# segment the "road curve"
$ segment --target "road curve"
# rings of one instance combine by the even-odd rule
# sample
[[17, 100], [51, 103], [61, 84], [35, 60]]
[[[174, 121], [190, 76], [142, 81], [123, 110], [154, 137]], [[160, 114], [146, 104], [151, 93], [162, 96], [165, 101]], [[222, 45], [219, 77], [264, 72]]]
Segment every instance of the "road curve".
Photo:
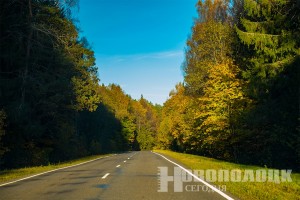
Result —
[[[159, 192], [160, 188], [160, 183], [159, 167], [164, 167], [168, 169], [168, 176], [173, 175], [175, 165], [160, 156], [149, 151], [142, 151], [140, 152], [132, 152], [119, 154], [81, 165], [48, 173], [28, 179], [0, 187], [0, 198], [8, 200], [12, 199], [33, 200], [48, 200], [70, 199], [87, 200], [138, 200], [142, 199], [157, 200], [178, 200], [186, 199], [190, 200], [199, 199], [208, 200], [227, 199], [215, 192], [214, 192], [201, 183], [192, 181], [183, 183], [182, 192], [174, 192], [174, 182], [169, 180], [168, 185], [167, 192]], [[191, 192], [193, 187], [198, 189]]]

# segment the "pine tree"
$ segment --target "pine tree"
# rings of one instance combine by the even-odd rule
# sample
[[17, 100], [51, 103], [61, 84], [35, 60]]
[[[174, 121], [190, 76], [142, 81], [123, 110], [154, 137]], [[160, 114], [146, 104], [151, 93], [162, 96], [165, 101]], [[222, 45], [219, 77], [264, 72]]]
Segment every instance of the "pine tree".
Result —
[[283, 71], [285, 66], [293, 62], [295, 56], [300, 54], [299, 49], [299, 42], [297, 45], [297, 39], [299, 41], [297, 33], [294, 28], [295, 25], [293, 21], [296, 15], [296, 9], [297, 5], [293, 1], [281, 0], [244, 0], [244, 13], [240, 20], [240, 26], [237, 26], [236, 31], [239, 38], [242, 43], [248, 46], [251, 52], [248, 59], [249, 63], [247, 66], [240, 66], [244, 68], [244, 77], [251, 80], [252, 86], [251, 90], [253, 97], [265, 96], [268, 92], [268, 88], [275, 77]]
[[240, 68], [243, 72], [243, 76], [248, 82], [245, 92], [253, 101], [251, 109], [244, 113], [244, 117], [239, 122], [243, 124], [235, 141], [238, 147], [239, 161], [277, 167], [288, 167], [293, 168], [298, 165], [300, 161], [299, 152], [299, 130], [297, 130], [299, 113], [299, 78], [300, 32], [299, 25], [300, 11], [299, 2], [291, 0], [243, 0], [244, 8], [241, 14], [240, 22], [236, 27], [236, 31], [239, 41], [241, 42], [240, 47], [243, 51], [237, 51], [235, 54]]

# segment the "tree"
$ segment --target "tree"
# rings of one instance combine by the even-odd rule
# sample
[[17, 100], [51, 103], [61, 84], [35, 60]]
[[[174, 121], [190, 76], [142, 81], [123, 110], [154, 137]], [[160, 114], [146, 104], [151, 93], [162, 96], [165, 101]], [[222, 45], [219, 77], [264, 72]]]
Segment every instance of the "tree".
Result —
[[[232, 26], [233, 20], [231, 15], [228, 1], [215, 1], [207, 0], [198, 2], [197, 7], [199, 16], [192, 30], [192, 35], [187, 44], [188, 48], [186, 53], [185, 68], [185, 75], [186, 91], [196, 106], [194, 106], [194, 123], [192, 126], [194, 132], [189, 142], [193, 144], [194, 151], [199, 153], [216, 157], [222, 157], [226, 154], [231, 154], [225, 150], [225, 146], [228, 145], [228, 140], [234, 131], [234, 125], [233, 120], [240, 110], [235, 108], [244, 97], [242, 90], [243, 81], [239, 79], [239, 71], [237, 66], [233, 64], [232, 53], [232, 47], [234, 43], [234, 32]], [[242, 105], [241, 109], [245, 108]]]
[[252, 108], [246, 111], [241, 122], [244, 128], [241, 128], [240, 137], [236, 142], [239, 147], [239, 160], [243, 162], [252, 163], [276, 167], [286, 167], [295, 168], [299, 162], [299, 147], [296, 143], [299, 139], [299, 133], [297, 127], [299, 112], [299, 83], [295, 80], [299, 79], [299, 69], [296, 67], [299, 62], [299, 13], [299, 3], [296, 1], [274, 0], [270, 1], [264, 0], [257, 1], [251, 0], [243, 0], [244, 7], [240, 14], [241, 17], [236, 27], [236, 32], [240, 43], [238, 49], [242, 50], [235, 53], [236, 57], [240, 57], [245, 59], [236, 59], [239, 66], [243, 73], [243, 77], [248, 83], [245, 91], [247, 96], [253, 100]]
[[249, 101], [243, 92], [243, 81], [237, 78], [240, 70], [234, 65], [232, 61], [228, 60], [228, 61], [218, 65], [213, 66], [208, 72], [208, 80], [205, 84], [204, 89], [204, 95], [198, 99], [199, 107], [195, 117], [201, 121], [199, 128], [204, 135], [202, 146], [208, 150], [211, 156], [216, 157], [230, 159], [231, 150], [230, 146], [231, 144], [230, 140], [236, 133], [237, 120], [241, 115]]
[[270, 1], [264, 0], [260, 1], [248, 0], [244, 0], [244, 11], [240, 20], [240, 25], [235, 29], [240, 40], [243, 44], [247, 45], [250, 50], [250, 55], [246, 55], [249, 61], [247, 65], [245, 66], [243, 76], [251, 81], [249, 86], [251, 94], [254, 98], [265, 98], [264, 96], [269, 92], [268, 87], [272, 84], [272, 80], [283, 71], [285, 66], [293, 62], [296, 55], [299, 55], [299, 40], [297, 36], [299, 29], [296, 32], [295, 21], [293, 20], [299, 20], [299, 15], [296, 1], [276, 0]]
[[162, 120], [160, 124], [159, 131], [157, 138], [158, 142], [159, 142], [158, 146], [167, 149], [172, 149], [178, 151], [190, 151], [195, 149], [195, 141], [191, 140], [195, 130], [194, 127], [194, 122], [195, 124], [194, 117], [193, 102], [191, 98], [185, 94], [185, 89], [184, 84], [180, 83], [176, 85], [175, 90], [170, 92], [170, 97], [165, 103], [162, 112]]
[[136, 109], [137, 107], [136, 114], [137, 114], [136, 119], [137, 126], [138, 128], [137, 133], [137, 137], [136, 138], [139, 145], [140, 149], [145, 150], [149, 150], [153, 148], [154, 147], [158, 124], [157, 115], [156, 111], [152, 103], [149, 102], [141, 96], [141, 97], [137, 103], [138, 103]]
[[185, 80], [187, 91], [190, 94], [194, 96], [198, 96], [202, 94], [203, 90], [203, 85], [207, 79], [207, 72], [213, 65], [221, 63], [225, 60], [227, 56], [231, 54], [231, 49], [230, 44], [232, 40], [232, 32], [230, 29], [227, 13], [228, 7], [228, 1], [217, 1], [207, 0], [203, 2], [199, 1], [197, 5], [198, 13], [199, 16], [192, 30], [192, 36], [187, 42], [187, 48], [185, 62], [183, 66], [185, 71]]
[[115, 116], [120, 122], [122, 127], [121, 134], [123, 138], [126, 141], [122, 141], [122, 143], [125, 147], [123, 149], [129, 148], [133, 148], [134, 144], [136, 141], [136, 136], [137, 126], [135, 115], [133, 109], [133, 105], [134, 103], [130, 96], [126, 95], [120, 86], [113, 84], [111, 84], [107, 86], [100, 86], [98, 92], [101, 97], [103, 103]]
[[299, 74], [300, 10], [299, 1], [281, 0], [255, 0], [233, 1], [220, 1], [207, 0], [198, 2], [197, 6], [199, 15], [192, 30], [192, 34], [187, 43], [186, 59], [184, 65], [185, 74], [184, 85], [177, 85], [176, 90], [171, 92], [171, 96], [164, 105], [162, 112], [162, 117], [157, 138], [159, 148], [169, 148], [237, 162], [271, 167], [299, 169], [300, 155], [299, 140]]
[[95, 68], [93, 51], [79, 38], [77, 29], [67, 14], [68, 2], [62, 8], [57, 1], [18, 0], [14, 1], [3, 0], [0, 4], [1, 13], [0, 24], [0, 110], [4, 109], [6, 113], [6, 134], [2, 137], [2, 141], [9, 150], [3, 156], [4, 166], [13, 167], [45, 164], [49, 162], [74, 158], [81, 154], [78, 148], [80, 141], [76, 134], [76, 120], [78, 111], [87, 109], [92, 110], [96, 109], [99, 98], [95, 92], [98, 81]]

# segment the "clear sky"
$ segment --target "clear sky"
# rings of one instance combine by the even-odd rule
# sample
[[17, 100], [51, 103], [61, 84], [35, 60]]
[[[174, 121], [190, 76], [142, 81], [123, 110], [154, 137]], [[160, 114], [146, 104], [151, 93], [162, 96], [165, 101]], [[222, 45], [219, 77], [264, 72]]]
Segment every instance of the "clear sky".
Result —
[[106, 85], [110, 83], [115, 83], [121, 86], [125, 92], [135, 99], [139, 99], [141, 95], [153, 103], [163, 104], [168, 97], [169, 93], [174, 87], [176, 83], [183, 81], [183, 74], [181, 69], [181, 65], [184, 60], [184, 51], [186, 41], [190, 34], [194, 19], [197, 16], [195, 7], [197, 0], [80, 0], [78, 16], [80, 29], [82, 30], [81, 35], [86, 37], [94, 50], [99, 73], [100, 82]]

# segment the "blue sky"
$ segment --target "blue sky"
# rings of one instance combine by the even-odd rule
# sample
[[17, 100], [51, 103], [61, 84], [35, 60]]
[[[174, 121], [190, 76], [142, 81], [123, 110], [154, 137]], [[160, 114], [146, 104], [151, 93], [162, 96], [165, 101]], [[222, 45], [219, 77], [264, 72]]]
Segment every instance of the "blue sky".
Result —
[[197, 15], [195, 5], [198, 0], [80, 0], [79, 10], [77, 17], [80, 22], [81, 35], [86, 37], [94, 50], [99, 73], [100, 82], [105, 84], [114, 83], [119, 84], [127, 94], [129, 94], [132, 98], [139, 99], [141, 95], [153, 103], [163, 104], [168, 97], [169, 93], [174, 87], [176, 83], [183, 81], [183, 77], [181, 65], [184, 60], [184, 54], [185, 42], [190, 34], [194, 19]]

